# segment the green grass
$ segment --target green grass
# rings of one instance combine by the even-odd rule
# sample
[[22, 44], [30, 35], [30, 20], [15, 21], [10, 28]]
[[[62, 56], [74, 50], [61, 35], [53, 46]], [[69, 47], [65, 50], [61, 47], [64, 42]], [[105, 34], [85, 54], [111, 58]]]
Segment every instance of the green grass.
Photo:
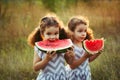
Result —
[[[36, 74], [33, 70], [32, 68], [33, 56], [33, 48], [30, 48], [27, 44], [26, 39], [20, 39], [17, 41], [16, 39], [16, 42], [18, 43], [14, 44], [15, 41], [14, 40], [12, 44], [6, 43], [10, 45], [7, 47], [6, 45], [6, 48], [1, 50], [0, 53], [1, 54], [0, 57], [0, 80], [14, 80], [12, 79], [17, 80], [31, 80], [35, 78]], [[18, 44], [20, 45], [17, 45]]]
[[[33, 48], [32, 48], [27, 45], [26, 38], [19, 38], [15, 41], [13, 41], [5, 44], [9, 44], [9, 46], [5, 45], [4, 44], [4, 49], [1, 49], [0, 52], [0, 80], [34, 80], [36, 77], [38, 73], [33, 71], [32, 67], [33, 57]], [[119, 75], [120, 75], [119, 69], [120, 63], [119, 64], [120, 60], [119, 51], [120, 45], [116, 41], [115, 39], [107, 38], [105, 44], [105, 48], [102, 54], [94, 61], [90, 64], [92, 75], [93, 80], [118, 80], [120, 79]]]

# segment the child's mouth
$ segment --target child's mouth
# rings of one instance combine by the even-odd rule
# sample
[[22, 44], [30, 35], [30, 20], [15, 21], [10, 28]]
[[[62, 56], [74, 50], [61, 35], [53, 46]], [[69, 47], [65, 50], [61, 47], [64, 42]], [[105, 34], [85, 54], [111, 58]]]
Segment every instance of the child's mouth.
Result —
[[59, 39], [49, 39], [50, 42], [54, 42], [55, 41]]

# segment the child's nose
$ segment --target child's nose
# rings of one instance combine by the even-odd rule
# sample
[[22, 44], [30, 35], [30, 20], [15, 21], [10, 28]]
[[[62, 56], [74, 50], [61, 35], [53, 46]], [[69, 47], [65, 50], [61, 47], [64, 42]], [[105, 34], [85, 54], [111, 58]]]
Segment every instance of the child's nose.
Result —
[[51, 35], [51, 38], [55, 38], [55, 35]]
[[82, 36], [85, 36], [87, 34], [84, 32], [83, 31]]

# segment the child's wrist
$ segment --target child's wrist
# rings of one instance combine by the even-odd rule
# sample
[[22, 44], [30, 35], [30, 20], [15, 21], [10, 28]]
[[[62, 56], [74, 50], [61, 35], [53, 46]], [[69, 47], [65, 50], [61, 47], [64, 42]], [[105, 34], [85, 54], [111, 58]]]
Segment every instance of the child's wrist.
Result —
[[86, 53], [85, 53], [84, 57], [87, 58], [89, 58], [91, 55], [92, 54]]
[[48, 59], [44, 59], [44, 60], [47, 64], [50, 60]]
[[49, 62], [51, 59], [46, 57], [45, 59], [44, 57], [44, 60], [45, 62]]

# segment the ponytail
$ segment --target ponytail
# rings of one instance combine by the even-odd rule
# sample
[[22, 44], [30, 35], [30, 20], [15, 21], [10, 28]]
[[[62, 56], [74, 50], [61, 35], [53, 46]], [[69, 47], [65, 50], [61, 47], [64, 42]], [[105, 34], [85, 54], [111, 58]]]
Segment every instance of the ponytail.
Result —
[[67, 39], [68, 38], [66, 30], [63, 28], [62, 27], [59, 31], [59, 39]]
[[93, 32], [91, 28], [88, 28], [87, 33], [87, 37], [86, 35], [85, 41], [86, 39], [90, 40], [94, 39], [94, 37]]
[[35, 46], [35, 42], [40, 41], [42, 40], [42, 36], [40, 34], [40, 28], [38, 27], [35, 29], [29, 34], [28, 39], [28, 44], [33, 47]]

